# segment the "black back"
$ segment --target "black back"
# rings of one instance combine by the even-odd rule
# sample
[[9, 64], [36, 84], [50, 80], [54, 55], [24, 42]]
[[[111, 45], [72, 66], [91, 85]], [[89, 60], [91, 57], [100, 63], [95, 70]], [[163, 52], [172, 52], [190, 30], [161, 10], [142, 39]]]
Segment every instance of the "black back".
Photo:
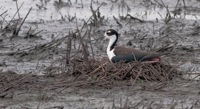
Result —
[[114, 63], [119, 62], [123, 62], [128, 63], [132, 61], [137, 61], [141, 62], [144, 61], [148, 61], [152, 59], [153, 58], [158, 57], [161, 55], [159, 54], [155, 54], [143, 55], [135, 56], [132, 54], [128, 54], [124, 55], [115, 56], [110, 60]]

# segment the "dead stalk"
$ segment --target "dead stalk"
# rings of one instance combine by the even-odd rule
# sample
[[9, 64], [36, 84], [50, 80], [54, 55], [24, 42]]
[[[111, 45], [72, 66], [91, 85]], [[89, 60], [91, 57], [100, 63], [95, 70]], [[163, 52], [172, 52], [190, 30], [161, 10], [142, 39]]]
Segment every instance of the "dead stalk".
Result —
[[18, 35], [21, 28], [29, 14], [32, 9], [32, 7], [31, 7], [23, 20], [21, 24], [18, 28], [18, 29], [13, 32], [13, 36], [17, 36]]
[[[69, 34], [67, 39], [67, 43], [66, 56], [66, 65], [65, 66], [69, 64], [71, 51], [71, 43], [72, 35], [70, 31], [69, 30]], [[65, 69], [66, 69], [66, 68], [65, 67]]]
[[114, 19], [119, 26], [122, 27], [122, 25], [117, 19], [114, 15], [113, 17]]
[[2, 13], [0, 15], [1, 16], [6, 13], [7, 13], [8, 10], [7, 10]]
[[186, 5], [185, 0], [183, 0], [184, 8], [186, 8]]
[[[16, 0], [16, 4], [17, 10], [19, 10], [18, 4], [17, 0]], [[19, 11], [17, 11], [18, 15], [18, 18], [20, 18], [20, 14]]]
[[[88, 61], [89, 52], [87, 48], [85, 42], [84, 44], [83, 37], [81, 35], [81, 31], [79, 30], [78, 25], [76, 25], [77, 27], [77, 31], [78, 35], [77, 36], [79, 40], [83, 50], [83, 57], [84, 61]], [[85, 34], [88, 32], [86, 30]], [[77, 24], [77, 23], [76, 22], [76, 24]], [[85, 36], [86, 35], [84, 35], [84, 36]]]
[[24, 2], [20, 5], [19, 9], [17, 6], [17, 11], [16, 12], [12, 18], [11, 21], [14, 19], [17, 14], [18, 12], [19, 14], [19, 11], [23, 5], [24, 3]]
[[95, 56], [92, 43], [91, 36], [92, 26], [90, 26], [90, 28], [88, 32], [88, 42], [89, 42], [92, 55], [93, 60], [94, 58], [94, 54]]

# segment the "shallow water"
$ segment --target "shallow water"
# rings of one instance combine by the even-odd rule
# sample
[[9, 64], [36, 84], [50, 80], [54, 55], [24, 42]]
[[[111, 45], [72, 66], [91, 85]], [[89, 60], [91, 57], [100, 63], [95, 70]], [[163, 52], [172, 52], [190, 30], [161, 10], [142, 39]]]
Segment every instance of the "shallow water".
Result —
[[[80, 19], [88, 19], [92, 14], [90, 9], [90, 5], [91, 1], [89, 0], [84, 0], [82, 4], [81, 0], [70, 0], [71, 2], [67, 0], [63, 0], [64, 3], [60, 4], [62, 5], [56, 5], [56, 3], [52, 0], [18, 0], [18, 8], [23, 2], [23, 4], [19, 12], [19, 15], [23, 18], [28, 12], [28, 11], [31, 7], [33, 8], [27, 19], [27, 21], [31, 21], [31, 22], [44, 20], [45, 21], [60, 20], [62, 16], [64, 17], [71, 16], [75, 16]], [[158, 5], [151, 5], [147, 3], [139, 1], [133, 0], [125, 0], [127, 1], [120, 0], [116, 2], [106, 1], [101, 2], [97, 0], [93, 0], [93, 6], [95, 10], [98, 7], [102, 4], [101, 8], [100, 9], [100, 13], [107, 18], [111, 19], [114, 16], [118, 18], [120, 16], [126, 16], [128, 12], [131, 15], [144, 20], [149, 20], [164, 19], [166, 15], [167, 9]], [[1, 0], [0, 9], [0, 13], [4, 12], [4, 11], [8, 10], [6, 20], [8, 20], [12, 19], [12, 18], [16, 12], [17, 8], [16, 6], [16, 2], [12, 0]], [[183, 10], [182, 14], [178, 15], [177, 16], [177, 17], [186, 19], [191, 20], [195, 20], [199, 18], [200, 18], [200, 15], [198, 11], [196, 12], [188, 12], [189, 8], [188, 10]], [[171, 2], [170, 0], [165, 0], [164, 2], [165, 6], [168, 6], [168, 8], [172, 15], [174, 15], [172, 13], [176, 4]], [[187, 2], [187, 6], [198, 6], [199, 2], [198, 1], [196, 5], [192, 4], [194, 2]], [[41, 10], [39, 7], [37, 6], [41, 6]], [[140, 5], [137, 4], [140, 3]], [[59, 0], [54, 0], [57, 1]]]

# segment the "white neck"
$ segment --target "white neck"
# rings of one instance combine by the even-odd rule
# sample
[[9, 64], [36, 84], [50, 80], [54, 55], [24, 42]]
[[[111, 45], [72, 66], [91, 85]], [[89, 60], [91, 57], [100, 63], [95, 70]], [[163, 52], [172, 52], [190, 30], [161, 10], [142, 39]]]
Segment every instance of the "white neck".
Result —
[[115, 56], [115, 55], [113, 51], [114, 51], [114, 49], [110, 50], [111, 47], [114, 43], [116, 39], [116, 35], [115, 38], [113, 35], [111, 38], [110, 36], [109, 43], [107, 49], [107, 54], [110, 60], [113, 59], [111, 58]]

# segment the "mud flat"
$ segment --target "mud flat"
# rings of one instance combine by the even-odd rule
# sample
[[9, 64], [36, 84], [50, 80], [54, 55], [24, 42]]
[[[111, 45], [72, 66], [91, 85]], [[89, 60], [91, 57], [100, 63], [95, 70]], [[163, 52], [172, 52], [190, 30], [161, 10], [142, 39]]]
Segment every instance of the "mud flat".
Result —
[[[199, 34], [200, 26], [200, 12], [198, 7], [200, 3], [198, 0], [187, 1], [183, 0], [172, 1], [168, 0], [164, 1], [160, 0], [127, 0], [103, 1], [93, 0], [92, 2], [89, 0], [81, 1], [83, 0], [60, 0], [56, 1], [50, 0], [35, 0], [25, 1], [27, 0], [12, 1], [2, 0], [0, 6], [0, 67], [1, 71], [0, 82], [0, 107], [8, 109], [12, 108], [16, 109], [27, 108], [34, 108], [45, 109], [55, 108], [60, 109], [64, 108], [79, 109], [101, 109], [137, 108], [178, 109], [200, 109], [200, 104], [199, 100], [200, 92], [199, 74], [200, 56], [200, 44]], [[106, 57], [106, 51], [107, 41], [103, 40], [104, 31], [110, 28], [115, 28], [120, 34], [120, 40], [119, 45], [122, 45], [150, 51], [161, 49], [165, 52], [166, 48], [170, 48], [170, 54], [162, 58], [162, 63], [169, 65], [181, 73], [170, 79], [163, 81], [144, 81], [141, 79], [133, 84], [128, 84], [126, 80], [120, 81], [116, 81], [115, 85], [111, 87], [100, 87], [92, 84], [82, 87], [74, 81], [75, 72], [70, 72], [73, 68], [73, 64], [72, 60], [78, 62], [84, 62], [89, 59], [98, 60], [105, 59], [105, 62], [110, 64]], [[72, 82], [76, 85], [67, 86]], [[89, 78], [81, 83], [87, 83]]]

